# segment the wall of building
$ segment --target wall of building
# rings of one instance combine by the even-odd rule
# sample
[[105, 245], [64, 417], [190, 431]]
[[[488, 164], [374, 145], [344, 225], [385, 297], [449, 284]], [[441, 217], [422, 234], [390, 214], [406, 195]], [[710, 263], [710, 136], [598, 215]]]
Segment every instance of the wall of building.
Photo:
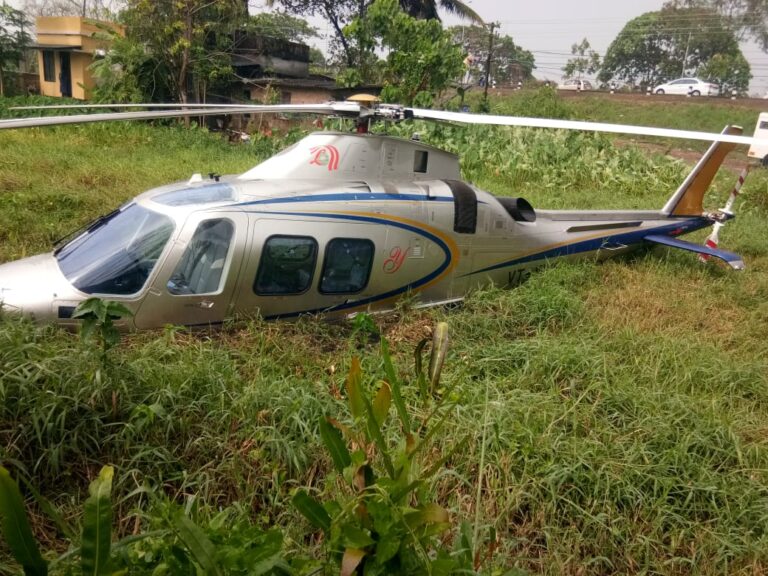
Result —
[[40, 93], [47, 96], [61, 97], [60, 82], [61, 64], [59, 50], [53, 50], [55, 67], [53, 81], [45, 82], [43, 56], [44, 46], [73, 46], [70, 57], [72, 97], [78, 99], [87, 99], [95, 83], [87, 68], [93, 63], [95, 52], [102, 50], [107, 50], [110, 44], [104, 26], [110, 27], [124, 36], [124, 29], [117, 24], [106, 22], [97, 23], [78, 17], [64, 17], [37, 17], [36, 23]]
[[118, 24], [102, 21], [87, 20], [80, 17], [69, 16], [61, 17], [36, 17], [36, 31], [38, 44], [80, 46], [83, 51], [92, 53], [98, 49], [105, 49], [109, 44], [105, 27], [117, 31], [120, 35], [124, 35], [124, 28]]
[[[332, 95], [330, 91], [324, 88], [304, 87], [288, 87], [272, 86], [271, 88], [279, 93], [281, 97], [279, 102], [289, 104], [312, 104], [325, 103], [332, 99]], [[250, 99], [262, 103], [266, 91], [265, 87], [255, 86], [250, 89]]]
[[[70, 60], [72, 97], [81, 100], [88, 99], [95, 83], [88, 69], [93, 61], [93, 55], [76, 52], [70, 52]], [[45, 82], [44, 75], [43, 52], [41, 49], [38, 54], [38, 63], [39, 67], [40, 93], [45, 96], [60, 97], [62, 96], [60, 88], [60, 79], [61, 68], [60, 51], [53, 51], [55, 68], [53, 82]]]
[[55, 66], [54, 71], [54, 78], [52, 82], [45, 81], [44, 73], [43, 50], [38, 50], [38, 65], [40, 85], [40, 94], [46, 96], [60, 97], [61, 95], [59, 88], [60, 87], [59, 82], [60, 64], [58, 54], [54, 53], [54, 62]]

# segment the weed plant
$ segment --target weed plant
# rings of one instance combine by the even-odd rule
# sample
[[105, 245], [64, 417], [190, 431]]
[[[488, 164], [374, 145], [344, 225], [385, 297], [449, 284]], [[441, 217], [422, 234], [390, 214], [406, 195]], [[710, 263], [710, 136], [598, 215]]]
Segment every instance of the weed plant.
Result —
[[[492, 546], [482, 549], [482, 570], [517, 569], [546, 574], [755, 574], [768, 570], [768, 227], [768, 178], [763, 170], [750, 174], [737, 207], [737, 218], [721, 231], [722, 247], [744, 254], [748, 269], [736, 275], [713, 263], [703, 266], [688, 254], [659, 248], [618, 262], [563, 264], [545, 268], [516, 290], [487, 289], [471, 295], [460, 309], [413, 310], [404, 305], [396, 315], [377, 320], [379, 332], [390, 341], [396, 366], [410, 366], [413, 346], [437, 320], [451, 324], [452, 345], [443, 375], [456, 406], [450, 425], [437, 434], [432, 462], [466, 436], [465, 450], [451, 457], [428, 487], [456, 520], [466, 520]], [[334, 465], [322, 446], [318, 421], [344, 404], [344, 375], [357, 355], [366, 374], [381, 371], [371, 328], [304, 319], [291, 324], [243, 320], [207, 334], [176, 329], [127, 335], [110, 353], [110, 366], [99, 381], [100, 351], [85, 347], [77, 336], [9, 317], [0, 319], [0, 462], [31, 479], [66, 519], [75, 517], [87, 495], [83, 491], [104, 463], [113, 465], [117, 531], [120, 536], [158, 526], [162, 517], [146, 495], [151, 488], [179, 505], [194, 500], [195, 518], [204, 527], [226, 506], [236, 506], [236, 519], [284, 529], [288, 549], [319, 555], [323, 541], [304, 537], [308, 524], [289, 502], [296, 488], [305, 487], [322, 500], [336, 497], [326, 480]], [[0, 133], [0, 261], [47, 250], [51, 240], [149, 187], [201, 171], [236, 172], [254, 165], [272, 143], [236, 147], [203, 130], [116, 124]], [[607, 137], [491, 128], [460, 130], [419, 127], [425, 140], [462, 153], [464, 176], [497, 193], [527, 196], [537, 207], [660, 208], [688, 168], [681, 162], [614, 145]], [[725, 170], [704, 203], [721, 207], [737, 175]], [[68, 540], [36, 512], [32, 519], [38, 535], [61, 548]], [[616, 107], [628, 122], [643, 123], [636, 106]], [[454, 529], [442, 537], [447, 550], [463, 535]], [[403, 387], [407, 402], [419, 397], [417, 388]], [[704, 127], [692, 114], [688, 128]]]

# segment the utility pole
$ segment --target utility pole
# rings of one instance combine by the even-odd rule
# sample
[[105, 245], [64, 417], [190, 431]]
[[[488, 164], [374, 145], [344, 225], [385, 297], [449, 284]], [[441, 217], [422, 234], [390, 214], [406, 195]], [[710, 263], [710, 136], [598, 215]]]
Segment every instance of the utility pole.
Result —
[[489, 109], [488, 104], [488, 89], [489, 85], [492, 60], [494, 37], [494, 29], [498, 27], [498, 23], [493, 22], [489, 24], [490, 31], [489, 38], [489, 44], [485, 75], [484, 98], [483, 103], [483, 107], [486, 111]]
[[690, 44], [691, 40], [692, 34], [690, 31], [689, 33], [686, 45], [685, 52], [682, 65], [681, 76], [685, 76], [686, 65], [688, 57]]

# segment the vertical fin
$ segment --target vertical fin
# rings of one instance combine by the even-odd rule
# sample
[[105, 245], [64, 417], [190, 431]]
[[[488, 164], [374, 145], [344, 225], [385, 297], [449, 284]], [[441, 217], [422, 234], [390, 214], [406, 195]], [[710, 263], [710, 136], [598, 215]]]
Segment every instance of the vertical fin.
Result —
[[[668, 216], [700, 216], [703, 212], [703, 198], [714, 177], [726, 156], [737, 145], [732, 143], [714, 142], [681, 185], [668, 201], [661, 212]], [[731, 135], [738, 135], [742, 134], [742, 128], [737, 126], [727, 126], [721, 133]]]

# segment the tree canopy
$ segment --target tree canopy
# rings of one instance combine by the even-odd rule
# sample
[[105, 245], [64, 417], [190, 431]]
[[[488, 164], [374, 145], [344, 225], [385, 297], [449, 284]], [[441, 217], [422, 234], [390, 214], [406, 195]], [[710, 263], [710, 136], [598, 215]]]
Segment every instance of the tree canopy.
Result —
[[113, 19], [125, 6], [125, 0], [22, 0], [22, 6], [25, 14], [37, 16], [79, 16], [106, 20]]
[[579, 44], [574, 43], [571, 48], [572, 58], [568, 60], [566, 64], [563, 68], [564, 73], [567, 78], [580, 78], [585, 74], [593, 74], [600, 69], [600, 57], [598, 53], [592, 49], [588, 40], [585, 37]]
[[303, 43], [319, 35], [317, 28], [310, 26], [305, 19], [291, 15], [285, 12], [277, 11], [279, 12], [261, 12], [247, 18], [244, 28], [247, 32], [294, 42]]
[[218, 81], [228, 81], [231, 77], [231, 48], [234, 30], [244, 21], [243, 6], [241, 0], [220, 0], [216, 2], [205, 0], [129, 0], [123, 17], [133, 41], [144, 48], [151, 57], [173, 97], [185, 104], [193, 93], [199, 97]]
[[[372, 45], [366, 42], [366, 38], [359, 36], [359, 28], [353, 28], [353, 33], [343, 30], [354, 21], [364, 18], [374, 0], [266, 0], [269, 6], [280, 5], [288, 13], [301, 16], [320, 16], [330, 24], [334, 34], [334, 38], [329, 47], [331, 60], [339, 63], [341, 68], [350, 68], [358, 70], [364, 77], [369, 75], [376, 67], [377, 58], [372, 56]], [[480, 16], [461, 0], [398, 0], [399, 7], [408, 15], [417, 19], [439, 21], [438, 10], [440, 8], [453, 15], [476, 22], [482, 23]]]
[[[507, 35], [500, 35], [494, 38], [492, 63], [490, 74], [490, 78], [501, 85], [532, 78], [532, 71], [535, 67], [535, 60], [532, 53], [516, 45], [512, 37]], [[448, 29], [454, 41], [463, 46], [467, 56], [466, 62], [467, 72], [466, 80], [470, 83], [477, 84], [484, 78], [489, 46], [489, 32], [487, 28], [474, 25], [469, 26], [454, 26]]]
[[461, 47], [455, 44], [449, 33], [445, 31], [438, 20], [422, 20], [411, 17], [402, 10], [397, 0], [375, 0], [364, 16], [355, 19], [345, 30], [345, 34], [358, 38], [360, 43], [368, 48], [384, 50], [387, 54], [383, 71], [384, 87], [381, 97], [386, 101], [394, 101], [428, 107], [437, 93], [445, 88], [461, 73], [464, 55]]
[[727, 22], [729, 27], [735, 32], [738, 40], [752, 39], [758, 43], [764, 51], [768, 52], [768, 2], [764, 0], [670, 0], [665, 4], [665, 8], [704, 8], [714, 11]]
[[411, 16], [418, 19], [432, 19], [439, 20], [438, 6], [450, 14], [477, 24], [483, 24], [482, 18], [467, 4], [459, 0], [399, 0], [401, 7]]
[[0, 7], [0, 96], [4, 94], [4, 71], [10, 68], [16, 68], [23, 55], [23, 50], [30, 40], [28, 32], [30, 25], [23, 12], [3, 3]]
[[[723, 19], [710, 9], [700, 8], [667, 8], [660, 11], [646, 13], [628, 22], [607, 50], [599, 77], [604, 82], [616, 79], [645, 86], [686, 75], [699, 75], [745, 92], [751, 77], [749, 67], [740, 50], [736, 36]], [[719, 73], [723, 67], [708, 64], [713, 62], [727, 62], [739, 69], [727, 75], [706, 75]]]

